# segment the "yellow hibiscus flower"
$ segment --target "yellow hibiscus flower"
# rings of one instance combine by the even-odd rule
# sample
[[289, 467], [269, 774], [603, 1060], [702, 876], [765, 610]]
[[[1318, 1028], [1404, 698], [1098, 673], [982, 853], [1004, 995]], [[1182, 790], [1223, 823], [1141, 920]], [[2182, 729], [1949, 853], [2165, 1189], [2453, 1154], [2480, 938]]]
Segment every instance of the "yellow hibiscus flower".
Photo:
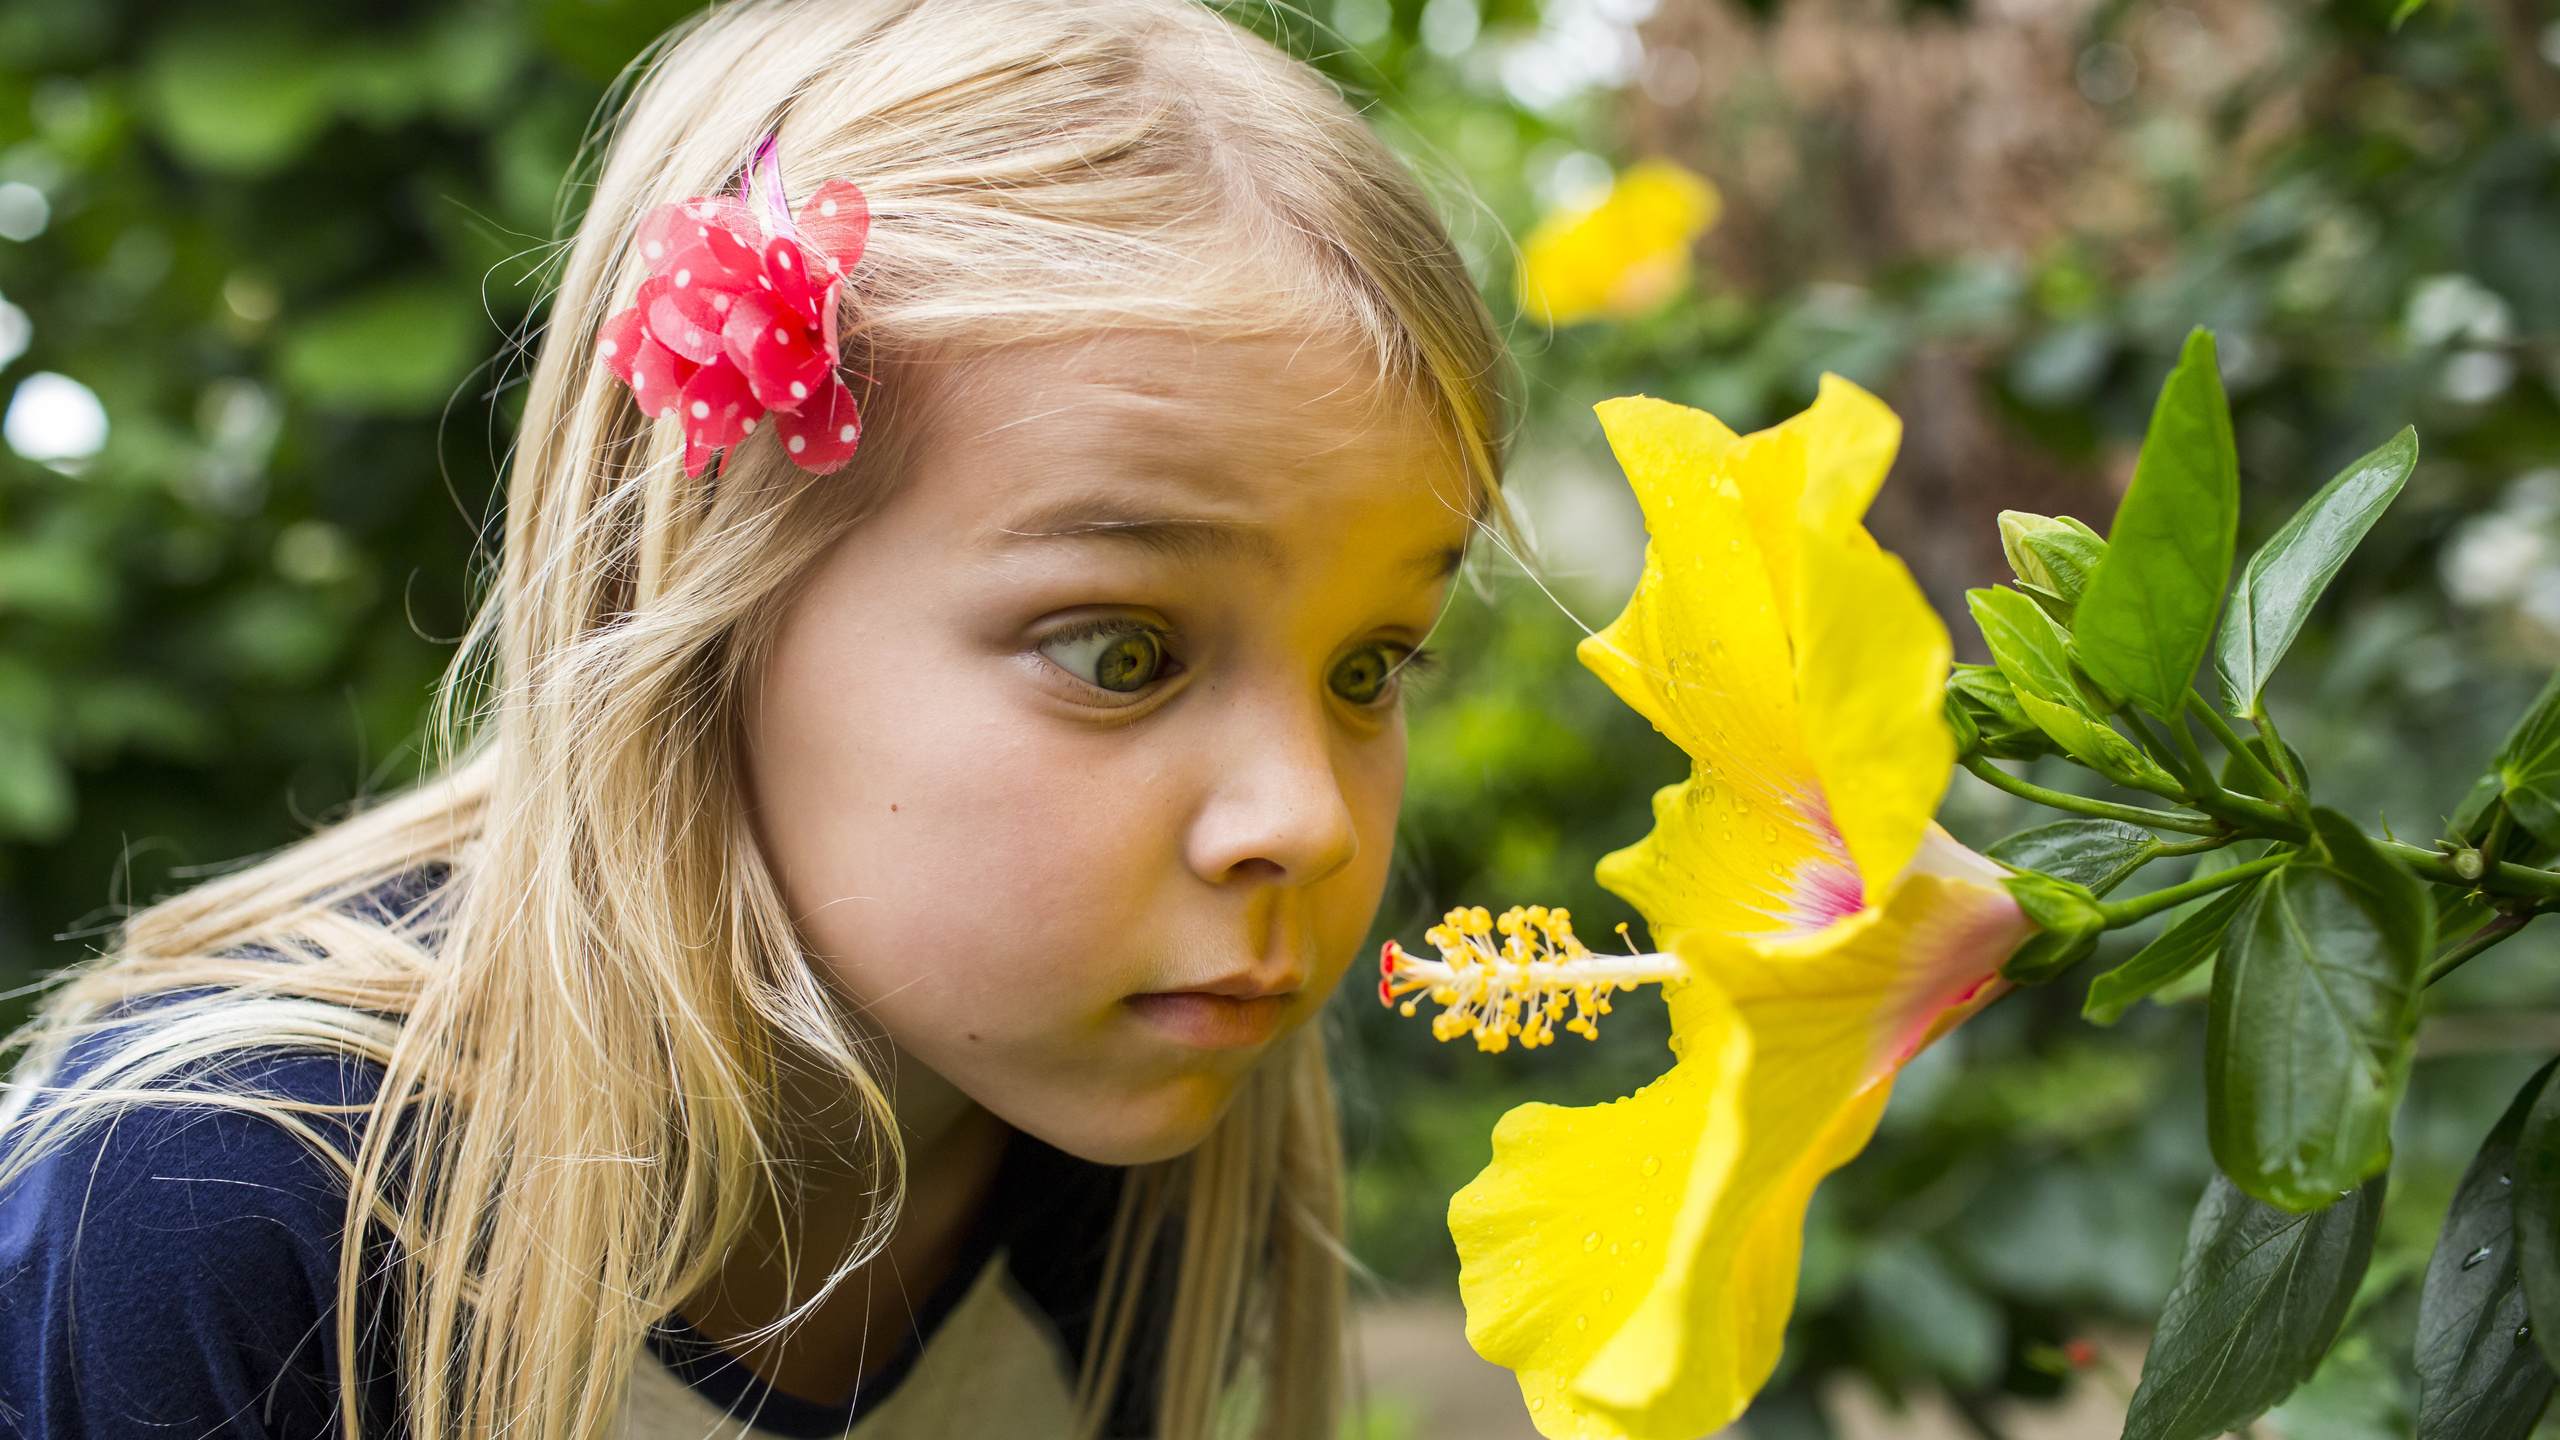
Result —
[[1424, 993], [1446, 1005], [1441, 1034], [1475, 1033], [1482, 1045], [1548, 1039], [1571, 999], [1570, 1028], [1585, 1033], [1615, 987], [1666, 979], [1678, 1061], [1631, 1098], [1588, 1108], [1523, 1105], [1496, 1126], [1493, 1163], [1452, 1202], [1471, 1343], [1515, 1372], [1544, 1436], [1692, 1440], [1736, 1418], [1775, 1367], [1794, 1296], [1806, 1207], [1817, 1182], [1865, 1146], [1903, 1063], [2003, 990], [1997, 967], [2032, 929], [2002, 885], [2003, 868], [1956, 843], [1931, 822], [1956, 756], [1940, 707], [1950, 641], [1908, 572], [1859, 523], [1898, 446], [1899, 420], [1859, 387], [1827, 375], [1812, 408], [1775, 428], [1742, 438], [1705, 413], [1642, 397], [1603, 403], [1600, 419], [1641, 500], [1651, 536], [1646, 569], [1625, 614], [1582, 646], [1581, 659], [1694, 758], [1691, 778], [1656, 795], [1654, 832], [1600, 863], [1600, 880], [1643, 912], [1665, 954], [1605, 958], [1584, 948], [1556, 912], [1455, 912], [1431, 937], [1444, 958], [1429, 962], [1389, 949], [1385, 998]]
[[1546, 324], [1567, 325], [1605, 315], [1630, 319], [1648, 313], [1680, 292], [1691, 276], [1691, 244], [1716, 221], [1721, 198], [1712, 183], [1676, 163], [1654, 159], [1627, 168], [1597, 205], [1551, 212], [1523, 239], [1517, 288], [1524, 310]]

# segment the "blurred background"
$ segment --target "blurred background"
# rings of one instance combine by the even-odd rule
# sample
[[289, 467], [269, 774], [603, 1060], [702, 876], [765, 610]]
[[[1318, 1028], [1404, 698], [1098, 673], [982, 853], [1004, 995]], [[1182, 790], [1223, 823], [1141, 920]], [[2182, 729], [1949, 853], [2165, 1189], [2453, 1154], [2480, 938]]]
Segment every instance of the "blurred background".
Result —
[[[2273, 705], [2334, 805], [2427, 836], [2560, 655], [2560, 18], [2551, 0], [2433, 0], [2395, 29], [2387, 0], [1308, 0], [1231, 11], [1337, 76], [1430, 180], [1511, 335], [1528, 383], [1511, 492], [1535, 556], [1485, 556], [1438, 638], [1449, 664], [1417, 701], [1403, 855], [1379, 931], [1412, 943], [1447, 904], [1567, 903], [1589, 936], [1633, 915], [1592, 884], [1593, 860], [1645, 833], [1649, 792], [1683, 773], [1682, 757], [1572, 662], [1572, 642], [1616, 613], [1641, 561], [1642, 529], [1588, 406], [1636, 390], [1708, 408], [1743, 430], [1789, 415], [1830, 369], [1881, 392], [1906, 420], [1904, 453], [1873, 519], [1981, 659], [1960, 593], [2004, 576], [1992, 518], [2003, 507], [2108, 519], [2158, 383], [2191, 324], [2215, 326], [2238, 421], [2250, 546], [2343, 462], [2414, 422], [2427, 458], [2283, 672]], [[450, 0], [405, 4], [0, 0], [0, 983], [19, 988], [86, 953], [121, 912], [414, 778], [422, 707], [463, 621], [555, 239], [577, 218], [564, 178], [618, 69], [691, 6], [683, 0]], [[2197, 1006], [2147, 1003], [2109, 1030], [2079, 1020], [2080, 987], [2139, 934], [2067, 981], [2005, 1000], [1906, 1071], [1875, 1146], [1819, 1192], [1781, 1375], [1745, 1422], [1757, 1439], [2112, 1436], [2205, 1174]], [[1626, 1094], [1668, 1065], [1659, 1001], [1625, 1001], [1600, 1041], [1495, 1057], [1438, 1045], [1349, 986], [1337, 1009], [1368, 1304], [1372, 1440], [1527, 1435], [1512, 1389], [1457, 1338], [1446, 1198], [1485, 1162], [1493, 1119], [1524, 1099], [1582, 1103]], [[2378, 1260], [2331, 1361], [2260, 1432], [2332, 1440], [2409, 1434], [2416, 1280], [2457, 1173], [2517, 1082], [2560, 1045], [2560, 933], [2533, 932], [2432, 992]], [[1961, 775], [1943, 819], [1976, 845], [2041, 818]]]

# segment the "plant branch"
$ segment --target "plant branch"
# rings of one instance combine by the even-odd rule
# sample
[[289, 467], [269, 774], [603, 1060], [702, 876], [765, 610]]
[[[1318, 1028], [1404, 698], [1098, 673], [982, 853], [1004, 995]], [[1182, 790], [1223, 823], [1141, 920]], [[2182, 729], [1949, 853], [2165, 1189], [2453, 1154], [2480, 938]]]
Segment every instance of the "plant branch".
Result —
[[2539, 912], [2536, 908], [2510, 912], [2502, 911], [2463, 939], [2450, 946], [2429, 964], [2422, 978], [2422, 985], [2432, 985], [2471, 959], [2521, 931]]
[[2297, 843], [2308, 839], [2308, 829], [2305, 823], [2282, 808], [2255, 797], [2217, 789], [2213, 794], [2199, 797], [2190, 802], [2194, 808], [2225, 822], [2229, 828], [2260, 838], [2276, 839]]
[[2004, 792], [2046, 807], [2097, 818], [2112, 819], [2148, 828], [2212, 837], [2222, 844], [2230, 838], [2232, 827], [2207, 818], [2092, 799], [2048, 789], [2012, 776], [1979, 754], [1964, 758], [1963, 767], [1980, 779]]
[[2121, 928], [2186, 902], [2252, 879], [2291, 862], [2293, 855], [2287, 852], [2270, 855], [2120, 902], [2102, 903], [2098, 908], [2106, 915], [2108, 928]]
[[2498, 863], [2476, 879], [2467, 879], [2458, 874], [2441, 853], [2394, 841], [2374, 841], [2377, 848], [2406, 865], [2424, 879], [2464, 890], [2481, 890], [2492, 894], [2522, 897], [2540, 901], [2560, 899], [2560, 873], [2506, 862]]

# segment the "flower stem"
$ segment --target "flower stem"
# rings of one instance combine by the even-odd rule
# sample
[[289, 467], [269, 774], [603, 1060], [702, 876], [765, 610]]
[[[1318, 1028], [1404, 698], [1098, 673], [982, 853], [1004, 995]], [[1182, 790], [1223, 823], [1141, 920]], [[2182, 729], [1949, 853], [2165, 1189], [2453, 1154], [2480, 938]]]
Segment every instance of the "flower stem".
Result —
[[2098, 818], [2113, 819], [2140, 826], [2222, 839], [2230, 835], [2232, 827], [2207, 818], [2092, 799], [2041, 787], [2008, 774], [1983, 756], [1967, 756], [1961, 764], [1972, 774], [2002, 791], [2050, 808]]
[[2288, 788], [2296, 792], [2306, 791], [2307, 787], [2304, 777], [2296, 771], [2291, 754], [2264, 708], [2263, 703], [2254, 704], [2250, 717], [2253, 726], [2267, 742], [2268, 756]]
[[[2246, 745], [2216, 708], [2190, 689], [2191, 709], [2196, 712], [2217, 741], [2251, 777], [2266, 789], [2287, 797], [2298, 793], [2299, 786], [2272, 773]], [[2257, 720], [2268, 742], [2271, 756], [2282, 746], [2262, 720]]]
[[2098, 908], [2106, 915], [2108, 928], [2121, 928], [2191, 900], [2251, 879], [2290, 862], [2293, 856], [2288, 852], [2270, 855], [2120, 902], [2102, 903]]
[[2191, 756], [2186, 752], [2193, 751], [2192, 740], [2183, 750], [2164, 743], [2134, 709], [2129, 706], [2119, 712], [2144, 746], [2181, 785], [2180, 793], [2163, 797], [2182, 802], [2211, 788], [2209, 773], [2202, 764], [2200, 755]]

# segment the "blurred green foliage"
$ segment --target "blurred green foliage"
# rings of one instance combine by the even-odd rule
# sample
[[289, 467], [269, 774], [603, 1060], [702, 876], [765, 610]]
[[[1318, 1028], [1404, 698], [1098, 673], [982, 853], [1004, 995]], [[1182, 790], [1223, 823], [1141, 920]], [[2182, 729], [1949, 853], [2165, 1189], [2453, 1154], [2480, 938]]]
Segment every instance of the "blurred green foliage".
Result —
[[[85, 464], [0, 456], [0, 973], [25, 978], [75, 958], [115, 906], [289, 840], [349, 801], [413, 775], [421, 705], [463, 621], [544, 262], [578, 198], [561, 184], [615, 73], [690, 6], [681, 0], [440, 0], [402, 5], [0, 0], [0, 180], [43, 197], [41, 228], [0, 242], [0, 295], [27, 318], [25, 353], [0, 361], [0, 389], [55, 371], [96, 392], [112, 431]], [[2138, 237], [2071, 234], [2040, 250], [1842, 259], [1817, 216], [1748, 284], [1714, 274], [1650, 320], [1515, 334], [1528, 383], [1517, 491], [1545, 564], [1483, 555], [1436, 641], [1450, 664], [1417, 701], [1402, 865], [1378, 930], [1412, 943], [1447, 904], [1565, 903], [1595, 942], [1631, 914], [1590, 879], [1598, 855], [1639, 838], [1683, 758], [1572, 661], [1572, 642], [1613, 614], [1632, 575], [1630, 516], [1587, 405], [1637, 390], [1700, 405], [1747, 429], [1798, 409], [1827, 368], [1894, 397], [1919, 356], [1955, 353], [2003, 435], [2089, 485], [2075, 512], [2093, 522], [2189, 326], [2223, 334], [2247, 499], [2244, 551], [2343, 462], [2413, 421], [2427, 445], [2418, 478], [2333, 590], [2270, 699], [2325, 788], [2417, 838], [2435, 828], [2560, 649], [2560, 135], [2515, 73], [2514, 0], [2441, 0], [2392, 32], [2386, 0], [2301, 7], [2280, 69], [2304, 98], [2277, 141], [2242, 146], [2237, 112], [2184, 117], [2201, 140], [2137, 174], [2154, 225]], [[1893, 1392], [1942, 1386], [1965, 1412], [2079, 1383], [2060, 1346], [2100, 1325], [2144, 1325], [2168, 1289], [2188, 1211], [2206, 1176], [2195, 1008], [2142, 1004], [2111, 1030], [2087, 1026], [2072, 982], [2004, 1000], [1906, 1071], [1876, 1144], [1817, 1197], [1788, 1358], [1751, 1423], [1760, 1440], [1823, 1434], [1821, 1383], [1846, 1368]], [[1500, 314], [1511, 315], [1507, 240], [1600, 167], [1641, 157], [1632, 67], [1572, 77], [1572, 34], [1632, 45], [1646, 5], [1594, 0], [1317, 0], [1230, 8], [1342, 79], [1435, 182]], [[1626, 999], [1598, 1042], [1486, 1057], [1382, 1011], [1356, 979], [1340, 1000], [1359, 1254], [1393, 1284], [1446, 1284], [1455, 1267], [1440, 1212], [1487, 1157], [1493, 1119], [1526, 1099], [1582, 1104], [1627, 1093], [1668, 1064], [1659, 1001]], [[2532, 933], [2436, 989], [2434, 1025], [2403, 1116], [2379, 1259], [2347, 1341], [2275, 1421], [2296, 1436], [2406, 1433], [2415, 1278], [2464, 1160], [2558, 1032], [2560, 949]], [[2042, 817], [1961, 776], [1943, 819], [1976, 846]], [[1922, 571], [1953, 539], [1924, 513], [1883, 529]], [[2092, 6], [2080, 23], [2094, 51], [2160, 6]], [[1962, 5], [1913, 6], [1910, 24], [1964, 24]], [[2139, 933], [2112, 939], [2085, 974], [2126, 958]]]

